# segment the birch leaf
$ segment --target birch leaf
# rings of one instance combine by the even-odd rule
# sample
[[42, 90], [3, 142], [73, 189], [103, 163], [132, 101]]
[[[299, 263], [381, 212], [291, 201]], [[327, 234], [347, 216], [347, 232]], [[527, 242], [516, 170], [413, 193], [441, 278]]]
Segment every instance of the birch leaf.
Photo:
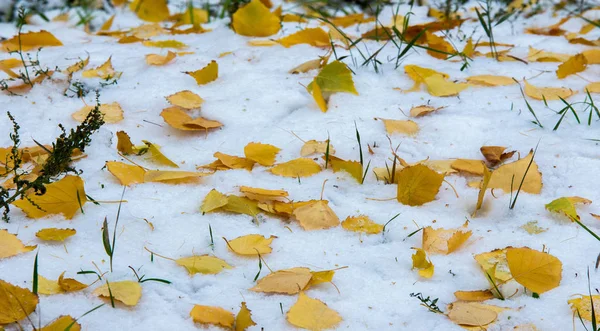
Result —
[[251, 0], [248, 4], [238, 9], [232, 16], [232, 29], [238, 34], [246, 36], [263, 37], [271, 36], [280, 30], [280, 18], [269, 10], [260, 0]]
[[[139, 282], [131, 281], [119, 281], [117, 282], [112, 282], [108, 285], [106, 284], [96, 289], [93, 293], [94, 295], [103, 297], [108, 299], [111, 295], [114, 299], [119, 301], [128, 306], [135, 306], [139, 301], [142, 295], [142, 288]], [[110, 285], [110, 293], [109, 291], [109, 287]]]
[[418, 206], [434, 200], [439, 190], [444, 179], [444, 175], [438, 173], [424, 165], [420, 164], [406, 167], [398, 173], [398, 179], [397, 200], [403, 204], [411, 206]]
[[27, 195], [33, 201], [34, 205], [27, 199], [17, 200], [13, 204], [24, 211], [28, 217], [35, 218], [40, 218], [48, 215], [59, 214], [63, 214], [66, 219], [71, 219], [82, 207], [87, 201], [83, 180], [80, 177], [68, 175], [58, 181], [45, 185], [47, 192], [43, 195]]
[[18, 239], [16, 235], [10, 233], [4, 229], [0, 229], [0, 259], [11, 257], [16, 255], [34, 250], [38, 246], [26, 246]]
[[207, 255], [202, 255], [200, 256], [196, 255], [194, 256], [186, 257], [178, 259], [175, 262], [179, 265], [185, 267], [189, 274], [192, 275], [199, 273], [204, 274], [216, 274], [220, 273], [224, 269], [230, 269], [234, 268], [224, 261], [216, 257]]
[[286, 315], [288, 322], [294, 326], [313, 331], [318, 331], [332, 328], [339, 324], [342, 320], [341, 316], [334, 310], [333, 310], [320, 300], [311, 298], [301, 292], [296, 303], [290, 308]]
[[198, 323], [215, 325], [216, 326], [221, 326], [230, 329], [232, 328], [235, 320], [234, 314], [220, 307], [207, 306], [201, 305], [195, 305], [189, 314], [194, 322]]
[[506, 259], [514, 280], [528, 289], [539, 294], [546, 292], [558, 286], [562, 277], [562, 264], [559, 259], [549, 254], [525, 247], [523, 248], [508, 248], [506, 251]]
[[248, 235], [242, 236], [229, 241], [226, 240], [228, 247], [235, 253], [239, 255], [246, 256], [256, 256], [257, 253], [262, 255], [271, 253], [272, 251], [271, 244], [274, 239], [278, 237], [274, 236], [271, 236], [268, 238], [258, 234], [252, 234]]
[[[189, 75], [195, 79], [198, 85], [203, 85], [213, 81], [218, 78], [218, 64], [216, 61], [212, 60], [210, 63], [201, 69], [191, 72], [184, 72]], [[260, 0], [253, 0], [258, 1]]]

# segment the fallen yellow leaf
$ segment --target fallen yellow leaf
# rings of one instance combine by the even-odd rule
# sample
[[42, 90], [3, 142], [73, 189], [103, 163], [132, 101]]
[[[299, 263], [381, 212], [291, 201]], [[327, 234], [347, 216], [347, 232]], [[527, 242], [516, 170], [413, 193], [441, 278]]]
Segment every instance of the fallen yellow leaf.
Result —
[[33, 49], [42, 47], [61, 46], [63, 45], [61, 41], [56, 38], [53, 34], [45, 30], [42, 30], [38, 32], [29, 32], [21, 33], [9, 39], [3, 41], [0, 45], [1, 49], [7, 52], [23, 51], [27, 51]]
[[[212, 60], [210, 63], [201, 69], [191, 72], [184, 72], [189, 75], [195, 79], [198, 85], [203, 85], [213, 81], [218, 78], [218, 64], [216, 61]], [[253, 1], [259, 1], [255, 0]]]
[[426, 254], [424, 250], [419, 248], [413, 248], [416, 252], [411, 256], [412, 260], [412, 269], [418, 269], [419, 275], [425, 278], [431, 278], [434, 273], [434, 266], [432, 262], [428, 259]]
[[377, 234], [383, 232], [383, 225], [378, 224], [373, 221], [367, 216], [363, 215], [358, 215], [360, 216], [346, 218], [341, 224], [343, 228], [350, 231], [367, 233], [368, 234]]
[[560, 260], [552, 255], [525, 247], [521, 248], [507, 248], [506, 253], [506, 260], [514, 280], [528, 289], [539, 294], [546, 292], [558, 286], [562, 277], [562, 264]]
[[213, 256], [205, 255], [199, 256], [195, 255], [195, 256], [186, 257], [175, 260], [178, 265], [185, 267], [189, 274], [192, 275], [199, 273], [204, 274], [216, 274], [220, 273], [224, 269], [232, 269], [233, 267], [228, 264], [224, 261], [218, 258]]
[[251, 142], [244, 147], [244, 153], [247, 159], [251, 160], [264, 166], [272, 166], [275, 162], [275, 158], [278, 153], [281, 149], [273, 145]]
[[305, 158], [300, 158], [278, 164], [271, 168], [270, 171], [273, 174], [285, 177], [291, 177], [295, 178], [300, 177], [308, 177], [313, 175], [321, 171], [321, 166], [317, 163], [311, 159]]
[[132, 281], [120, 281], [108, 283], [96, 289], [93, 293], [94, 295], [99, 296], [106, 298], [112, 297], [115, 300], [117, 300], [128, 306], [135, 306], [139, 301], [142, 295], [142, 288], [139, 282]]
[[63, 241], [72, 236], [76, 234], [76, 229], [67, 229], [51, 228], [47, 228], [40, 230], [36, 233], [36, 237], [37, 237], [43, 240], [50, 241]]
[[63, 214], [66, 219], [71, 219], [82, 207], [88, 201], [84, 189], [84, 182], [80, 177], [69, 175], [55, 182], [45, 185], [46, 189], [46, 193], [42, 195], [28, 195], [26, 199], [17, 200], [13, 204], [24, 211], [28, 217], [35, 218], [40, 218], [48, 215], [57, 214]]
[[339, 219], [333, 210], [329, 206], [327, 200], [316, 200], [302, 206], [294, 209], [292, 214], [300, 224], [304, 230], [315, 230], [326, 229], [338, 226], [340, 223]]
[[249, 290], [257, 292], [287, 294], [295, 294], [301, 292], [309, 283], [312, 277], [311, 269], [300, 267], [276, 271], [258, 280], [257, 284]]
[[27, 289], [16, 286], [2, 280], [0, 280], [0, 325], [10, 324], [24, 319], [35, 311], [39, 300], [37, 296]]
[[198, 95], [188, 90], [184, 90], [168, 96], [166, 98], [169, 103], [175, 106], [190, 110], [200, 108], [204, 100]]
[[235, 319], [234, 314], [220, 307], [209, 306], [199, 305], [194, 305], [193, 309], [191, 310], [190, 315], [193, 321], [197, 323], [208, 324], [225, 327], [225, 328], [232, 329]]
[[280, 30], [280, 18], [269, 10], [260, 0], [251, 0], [248, 4], [238, 9], [232, 16], [232, 27], [237, 34], [246, 36], [265, 37], [270, 36], [276, 33]]
[[332, 328], [339, 324], [342, 320], [341, 316], [334, 310], [333, 310], [320, 300], [311, 298], [305, 295], [304, 292], [301, 292], [296, 303], [289, 310], [286, 315], [288, 322], [294, 326], [313, 331], [318, 331]]
[[149, 65], [161, 66], [166, 64], [170, 62], [177, 56], [175, 52], [167, 51], [169, 52], [165, 55], [153, 54], [147, 54], [145, 57], [146, 63]]
[[397, 200], [403, 204], [413, 206], [418, 206], [434, 200], [439, 190], [444, 179], [444, 175], [438, 173], [426, 166], [421, 164], [406, 167], [397, 174], [398, 179]]
[[[99, 107], [100, 112], [104, 115], [103, 119], [106, 123], [110, 124], [120, 122], [123, 118], [123, 111], [121, 107], [118, 102], [114, 102], [110, 104], [101, 104]], [[96, 107], [94, 106], [86, 106], [78, 111], [72, 114], [72, 117], [79, 122], [83, 122], [86, 118], [89, 113]]]
[[18, 239], [16, 235], [10, 233], [4, 229], [0, 229], [0, 259], [11, 257], [16, 255], [34, 250], [38, 246], [26, 246]]
[[271, 253], [272, 249], [270, 246], [273, 240], [278, 237], [274, 236], [271, 236], [268, 238], [258, 234], [251, 234], [249, 235], [242, 236], [229, 241], [226, 240], [228, 246], [234, 253], [245, 256], [256, 256], [257, 253], [262, 255]]

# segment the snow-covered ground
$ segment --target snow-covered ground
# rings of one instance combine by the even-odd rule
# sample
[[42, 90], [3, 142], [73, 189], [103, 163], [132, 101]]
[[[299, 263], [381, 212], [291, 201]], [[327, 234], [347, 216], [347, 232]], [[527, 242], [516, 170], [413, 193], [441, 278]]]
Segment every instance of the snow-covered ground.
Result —
[[[194, 330], [200, 327], [189, 318], [193, 304], [219, 306], [236, 313], [245, 300], [257, 325], [250, 330], [294, 330], [284, 316], [298, 297], [251, 292], [259, 260], [234, 255], [223, 240], [254, 233], [277, 236], [265, 261], [273, 271], [300, 266], [323, 271], [348, 266], [336, 272], [332, 284], [322, 284], [307, 290], [308, 296], [320, 299], [343, 317], [339, 330], [461, 330], [444, 315], [431, 313], [409, 294], [420, 292], [437, 299], [441, 308], [455, 300], [454, 291], [487, 289], [490, 285], [472, 255], [508, 246], [545, 249], [564, 263], [560, 286], [535, 298], [521, 292], [505, 301], [495, 299], [485, 302], [508, 308], [488, 330], [505, 330], [531, 322], [540, 330], [570, 330], [573, 326], [573, 314], [567, 302], [573, 294], [587, 293], [586, 269], [590, 268], [592, 288], [600, 285], [595, 263], [600, 243], [576, 224], [550, 214], [543, 205], [562, 196], [582, 196], [594, 202], [579, 209], [582, 222], [600, 233], [600, 223], [588, 213], [599, 214], [600, 152], [598, 120], [579, 124], [568, 114], [557, 131], [551, 131], [560, 116], [544, 106], [544, 102], [528, 99], [545, 129], [535, 126], [517, 85], [468, 88], [455, 97], [432, 97], [426, 90], [404, 93], [393, 88], [408, 89], [414, 84], [401, 67], [395, 70], [393, 60], [398, 51], [390, 45], [377, 56], [382, 63], [377, 74], [370, 65], [357, 67], [346, 57], [358, 94], [338, 93], [331, 97], [327, 113], [321, 112], [306, 88], [318, 71], [292, 75], [287, 71], [329, 51], [308, 45], [259, 47], [247, 45], [252, 38], [235, 34], [224, 19], [202, 25], [209, 33], [152, 37], [156, 40], [176, 39], [188, 45], [187, 54], [164, 66], [147, 66], [144, 54], [168, 52], [136, 43], [119, 45], [113, 37], [91, 35], [67, 22], [28, 24], [24, 30], [50, 30], [65, 46], [43, 48], [38, 57], [44, 66], [64, 68], [89, 55], [91, 69], [111, 58], [115, 69], [124, 73], [117, 83], [100, 89], [100, 103], [118, 102], [125, 112], [122, 122], [104, 125], [94, 136], [86, 158], [77, 161], [87, 194], [97, 200], [119, 200], [123, 187], [104, 167], [105, 161], [123, 160], [117, 153], [115, 132], [125, 130], [136, 144], [145, 139], [161, 146], [163, 153], [189, 172], [213, 161], [215, 151], [242, 157], [245, 144], [258, 141], [280, 147], [277, 163], [299, 158], [303, 141], [330, 139], [339, 158], [357, 160], [359, 156], [354, 123], [360, 132], [366, 162], [371, 161], [371, 167], [383, 167], [392, 154], [383, 124], [375, 118], [406, 120], [411, 107], [426, 104], [444, 108], [427, 116], [412, 119], [421, 127], [416, 136], [391, 135], [392, 146], [400, 144], [398, 155], [409, 162], [458, 158], [481, 159], [480, 146], [504, 145], [525, 155], [540, 142], [535, 159], [544, 178], [541, 195], [521, 193], [514, 210], [508, 210], [510, 195], [497, 190], [486, 197], [483, 211], [471, 218], [479, 190], [466, 185], [475, 178], [456, 174], [445, 177], [460, 197], [445, 183], [434, 201], [414, 208], [395, 201], [396, 185], [386, 185], [369, 172], [363, 186], [346, 173], [327, 170], [301, 180], [276, 176], [257, 164], [251, 172], [242, 169], [219, 171], [194, 184], [143, 183], [127, 187], [117, 233], [114, 272], [105, 275], [109, 281], [136, 280], [128, 265], [151, 277], [170, 280], [172, 285], [145, 281], [141, 301], [133, 308], [105, 306], [80, 320], [84, 330]], [[75, 275], [79, 270], [110, 270], [100, 231], [106, 215], [112, 228], [118, 205], [113, 203], [89, 204], [70, 221], [59, 215], [35, 220], [13, 207], [10, 223], [0, 225], [29, 245], [39, 244], [39, 274], [55, 280], [62, 272], [85, 283], [94, 283], [95, 275]], [[399, 217], [387, 226], [385, 235], [362, 235], [339, 228], [306, 232], [296, 223], [261, 214], [258, 227], [249, 216], [219, 212], [203, 214], [198, 209], [209, 190], [238, 195], [240, 185], [285, 190], [294, 201], [318, 200], [325, 180], [324, 197], [340, 219], [363, 214], [382, 225], [399, 212]], [[10, 110], [20, 125], [23, 146], [52, 142], [60, 133], [57, 125], [76, 126], [72, 113], [95, 102], [94, 92], [81, 99], [64, 97], [65, 82], [47, 80], [21, 97], [0, 93], [0, 147], [9, 147], [12, 127], [4, 113]], [[583, 87], [600, 77], [600, 66], [591, 64], [584, 72], [559, 81], [554, 73], [558, 62], [502, 62], [476, 56], [468, 68], [461, 72], [461, 63], [436, 59], [416, 48], [402, 61], [447, 73], [454, 80], [482, 74], [511, 76], [538, 86], [564, 86], [580, 92], [568, 101], [584, 100]], [[560, 53], [575, 54], [593, 47], [568, 43], [566, 38], [524, 34], [525, 27], [552, 25], [560, 19], [549, 12], [499, 25], [495, 30], [496, 42], [514, 44], [511, 55], [526, 59], [529, 47]], [[420, 227], [458, 228], [468, 219], [473, 235], [461, 249], [449, 255], [429, 255], [436, 269], [432, 279], [421, 278], [411, 267], [412, 247], [421, 247], [421, 233], [406, 237]], [[223, 128], [208, 132], [182, 132], [167, 125], [158, 114], [169, 105], [164, 97], [182, 90], [191, 90], [205, 99], [200, 115], [224, 123]], [[82, 291], [41, 297], [38, 310], [31, 319], [44, 325], [60, 315], [78, 316], [104, 302], [91, 293], [98, 284]], [[235, 267], [215, 275], [189, 275], [185, 269], [168, 260], [155, 257], [153, 263], [144, 247], [171, 258], [212, 253]], [[0, 260], [0, 279], [30, 289], [35, 251]], [[36, 239], [35, 232], [47, 227], [74, 228], [78, 233], [63, 244], [49, 244]], [[186, 72], [202, 68], [212, 60], [219, 62], [218, 80], [200, 87]], [[118, 9], [112, 30], [134, 27], [142, 23], [132, 12]], [[477, 22], [468, 21], [450, 32], [455, 36], [474, 33], [474, 40], [485, 35]], [[273, 40], [319, 22], [285, 24]], [[425, 7], [414, 7], [411, 24], [430, 21]], [[533, 220], [548, 231], [532, 236], [519, 227]], [[355, 37], [373, 28], [373, 22], [344, 29]], [[0, 37], [10, 38], [18, 31], [12, 24], [0, 24]], [[576, 33], [585, 22], [574, 18], [561, 28]], [[358, 47], [372, 55], [383, 43], [368, 41]], [[392, 21], [392, 8], [386, 8], [379, 18], [385, 24]], [[82, 78], [78, 72], [75, 77], [96, 87], [99, 80]], [[561, 101], [550, 101], [551, 109], [561, 110]], [[596, 29], [585, 37], [597, 40], [600, 30]], [[209, 224], [214, 236], [214, 251], [210, 245]], [[409, 12], [409, 6], [399, 6], [399, 13]], [[460, 50], [466, 42], [455, 39]], [[348, 52], [337, 48], [338, 57]], [[375, 154], [366, 153], [368, 143]], [[0, 60], [13, 56], [4, 52]], [[261, 277], [269, 272], [263, 265]]]

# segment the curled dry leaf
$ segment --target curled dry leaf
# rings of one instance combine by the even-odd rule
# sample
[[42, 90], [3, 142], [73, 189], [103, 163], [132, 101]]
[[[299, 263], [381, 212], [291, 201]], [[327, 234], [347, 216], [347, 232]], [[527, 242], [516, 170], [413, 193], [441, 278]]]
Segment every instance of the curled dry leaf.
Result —
[[[103, 119], [105, 122], [110, 124], [120, 122], [123, 118], [123, 110], [118, 102], [114, 102], [110, 104], [101, 104], [99, 107], [100, 112], [104, 115]], [[94, 106], [85, 106], [78, 111], [72, 114], [72, 117], [79, 122], [83, 122], [91, 111], [96, 108]]]
[[427, 258], [426, 252], [422, 249], [412, 247], [416, 252], [411, 256], [412, 260], [412, 269], [418, 269], [419, 275], [425, 278], [431, 278], [434, 273], [434, 266], [432, 262]]
[[516, 151], [504, 152], [506, 149], [506, 147], [500, 146], [481, 146], [480, 150], [482, 154], [488, 163], [492, 166], [494, 166], [512, 157]]
[[[218, 78], [218, 64], [216, 61], [212, 60], [209, 64], [202, 68], [198, 70], [191, 72], [184, 72], [189, 75], [195, 79], [198, 85], [203, 85], [213, 81]], [[260, 1], [256, 0], [254, 1]]]
[[239, 255], [246, 256], [257, 256], [257, 253], [262, 255], [271, 253], [272, 251], [271, 244], [274, 239], [278, 237], [274, 236], [271, 236], [268, 238], [258, 234], [250, 234], [233, 239], [228, 241], [224, 238], [227, 243], [228, 247], [235, 253]]
[[188, 90], [184, 90], [171, 95], [166, 97], [167, 100], [171, 105], [180, 107], [188, 110], [200, 108], [204, 100], [198, 95], [191, 91]]
[[320, 300], [311, 298], [301, 292], [296, 303], [289, 310], [286, 315], [286, 318], [291, 325], [313, 331], [318, 331], [332, 328], [339, 324], [342, 320], [341, 316], [334, 310], [333, 310]]
[[16, 255], [34, 250], [38, 246], [26, 246], [18, 239], [16, 235], [10, 233], [4, 229], [0, 229], [0, 259], [11, 257]]
[[[442, 108], [444, 107], [440, 107], [436, 108], [428, 105], [419, 105], [421, 106], [416, 106], [411, 108], [410, 111], [410, 116], [415, 117], [421, 117], [429, 114]], [[386, 131], [387, 129], [387, 124], [386, 126]]]
[[469, 239], [472, 234], [472, 231], [463, 231], [463, 229], [434, 229], [430, 226], [423, 228], [422, 246], [425, 251], [430, 253], [449, 254], [455, 251], [465, 242]]
[[88, 287], [88, 285], [71, 278], [64, 278], [65, 271], [59, 276], [57, 282], [59, 286], [63, 292], [74, 292], [82, 290]]
[[119, 281], [117, 282], [113, 282], [104, 285], [94, 290], [93, 294], [100, 297], [109, 298], [112, 296], [114, 299], [119, 301], [128, 306], [135, 306], [139, 301], [142, 295], [142, 288], [139, 282], [131, 281]]
[[82, 207], [87, 201], [87, 197], [84, 188], [84, 182], [80, 177], [69, 175], [55, 182], [45, 185], [47, 192], [43, 195], [28, 195], [27, 199], [17, 200], [13, 204], [24, 211], [28, 217], [35, 218], [40, 218], [48, 215], [63, 214], [66, 219], [71, 219]]
[[178, 106], [175, 106], [164, 109], [160, 114], [164, 121], [172, 127], [178, 129], [188, 131], [205, 131], [207, 130], [221, 127], [223, 124], [217, 121], [207, 119], [200, 117], [194, 119], [179, 107]]
[[[310, 140], [305, 142], [301, 149], [300, 153], [302, 157], [304, 157], [316, 153], [323, 153], [323, 154], [327, 153], [328, 141], [322, 141]], [[329, 143], [329, 155], [335, 154], [335, 150], [331, 143]]]
[[233, 326], [235, 319], [234, 314], [220, 307], [209, 306], [199, 305], [195, 305], [191, 311], [190, 315], [193, 321], [197, 323], [208, 324], [225, 327], [231, 329]]
[[82, 72], [82, 77], [87, 78], [93, 78], [95, 77], [107, 80], [118, 78], [122, 75], [122, 72], [115, 71], [112, 65], [112, 57], [109, 57], [105, 63], [94, 69], [86, 70]]
[[167, 51], [169, 52], [165, 55], [153, 54], [147, 54], [145, 57], [146, 62], [148, 65], [161, 66], [167, 64], [173, 60], [177, 55], [173, 52], [171, 51]]

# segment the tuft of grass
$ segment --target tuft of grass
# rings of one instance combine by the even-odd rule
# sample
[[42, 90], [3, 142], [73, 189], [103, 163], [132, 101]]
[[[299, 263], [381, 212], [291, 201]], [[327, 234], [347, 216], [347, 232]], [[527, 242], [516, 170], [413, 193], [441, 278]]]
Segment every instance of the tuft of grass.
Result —
[[145, 278], [145, 275], [139, 276], [137, 272], [132, 266], [128, 266], [133, 272], [138, 281], [138, 283], [143, 283], [147, 281], [153, 281], [167, 284], [171, 284], [171, 281], [165, 280], [166, 279], [154, 278]]
[[[523, 89], [520, 83], [513, 77], [512, 79], [518, 84], [523, 98], [530, 113], [534, 116], [535, 119], [536, 120], [531, 122], [537, 125], [541, 128], [543, 128], [543, 126], [541, 122], [539, 120], [535, 112], [532, 107], [529, 103], [527, 99]], [[544, 97], [544, 102], [546, 102], [545, 98]]]
[[445, 314], [443, 312], [437, 305], [439, 298], [431, 299], [430, 296], [424, 297], [423, 293], [410, 293], [410, 297], [412, 297], [416, 298], [420, 301], [422, 306], [426, 307], [430, 312], [441, 314]]
[[385, 235], [386, 231], [386, 228], [388, 224], [389, 224], [397, 218], [400, 214], [401, 213], [398, 213], [385, 223], [382, 230], [382, 235]]
[[116, 243], [116, 233], [119, 220], [122, 203], [125, 192], [125, 185], [123, 190], [119, 204], [114, 227], [113, 232], [112, 242], [111, 243], [108, 227], [107, 217], [105, 217], [103, 224], [102, 231], [102, 235], [103, 245], [107, 254], [110, 259], [110, 271], [113, 272], [113, 262]]
[[210, 224], [209, 225], [209, 230], [210, 238], [210, 242], [211, 242], [209, 246], [210, 246], [213, 251], [214, 251], [214, 247], [215, 247], [213, 235], [212, 228]]

